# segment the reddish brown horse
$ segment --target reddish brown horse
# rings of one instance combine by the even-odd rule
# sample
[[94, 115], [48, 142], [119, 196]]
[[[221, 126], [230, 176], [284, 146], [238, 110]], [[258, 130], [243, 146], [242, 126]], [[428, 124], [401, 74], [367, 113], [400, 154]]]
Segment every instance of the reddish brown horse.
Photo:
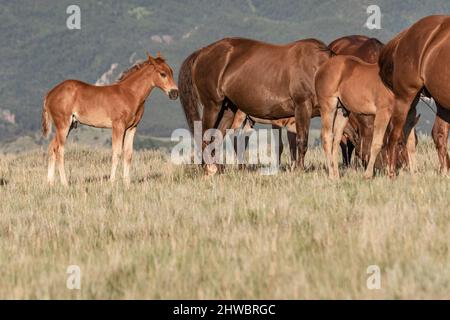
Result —
[[77, 122], [99, 128], [112, 128], [112, 147], [113, 151], [111, 175], [110, 179], [114, 182], [117, 164], [124, 148], [124, 182], [129, 185], [129, 173], [133, 149], [133, 142], [136, 129], [143, 115], [145, 102], [154, 87], [160, 88], [172, 99], [178, 99], [178, 90], [174, 80], [172, 70], [162, 57], [158, 55], [157, 59], [148, 55], [148, 60], [134, 66], [124, 73], [117, 83], [109, 86], [96, 86], [74, 80], [66, 80], [55, 87], [45, 97], [42, 116], [42, 127], [43, 135], [47, 137], [50, 132], [52, 121], [55, 125], [57, 131], [49, 146], [48, 182], [54, 184], [54, 178], [55, 165], [57, 161], [62, 185], [68, 185], [64, 169], [64, 146], [70, 130], [76, 126]]
[[[349, 117], [349, 121], [344, 131], [343, 138], [341, 142], [341, 146], [344, 163], [346, 166], [350, 166], [353, 150], [356, 150], [356, 154], [361, 160], [365, 168], [369, 159], [370, 147], [373, 134], [373, 125], [374, 117], [370, 115], [354, 114], [353, 112]], [[338, 55], [349, 55], [357, 57], [369, 63], [377, 63], [383, 45], [379, 40], [360, 35], [353, 35], [340, 38], [332, 42], [328, 48]], [[295, 161], [297, 158], [295, 117], [290, 118], [273, 120], [268, 120], [250, 117], [253, 122], [265, 124], [271, 124], [274, 129], [286, 127], [288, 135], [289, 144], [291, 153], [291, 160]], [[234, 129], [241, 127], [246, 118], [245, 112], [237, 111], [232, 127]], [[312, 117], [320, 116], [319, 108], [313, 108]], [[302, 120], [299, 125], [304, 126], [310, 123]], [[281, 139], [280, 141], [280, 157], [283, 149]]]
[[[379, 75], [379, 64], [369, 64], [356, 57], [342, 55], [334, 57], [325, 63], [319, 70], [316, 76], [316, 92], [319, 102], [322, 120], [322, 144], [326, 154], [331, 178], [339, 178], [338, 161], [338, 149], [345, 128], [348, 123], [349, 112], [367, 115], [375, 115], [373, 136], [368, 166], [364, 176], [368, 179], [372, 177], [376, 159], [383, 145], [385, 134], [389, 124], [395, 100], [395, 96], [390, 89], [386, 87]], [[416, 120], [412, 117], [407, 126], [407, 138], [416, 137], [411, 132]], [[409, 161], [411, 170], [415, 170], [415, 163], [411, 157]], [[415, 143], [409, 144], [415, 147]]]
[[[344, 131], [343, 137], [340, 145], [343, 155], [344, 165], [350, 166], [353, 150], [354, 150], [361, 161], [363, 166], [366, 167], [368, 163], [371, 143], [373, 135], [373, 128], [374, 116], [352, 113], [349, 117], [349, 121]], [[338, 55], [348, 55], [356, 57], [368, 63], [377, 63], [380, 54], [383, 47], [383, 43], [377, 39], [361, 35], [352, 35], [343, 37], [335, 40], [329, 44], [329, 48]]]
[[[237, 38], [227, 38], [214, 43], [191, 54], [182, 64], [179, 76], [180, 98], [189, 126], [193, 130], [195, 121], [202, 121], [202, 133], [211, 128], [218, 128], [224, 133], [232, 124], [237, 108], [251, 116], [263, 119], [274, 120], [295, 116], [296, 120], [298, 146], [300, 155], [297, 162], [299, 167], [304, 167], [303, 156], [307, 147], [309, 124], [313, 110], [317, 105], [314, 87], [314, 76], [320, 66], [330, 58], [331, 53], [325, 44], [315, 39], [302, 40], [284, 45], [275, 45], [247, 39]], [[206, 166], [207, 173], [212, 173], [216, 171], [216, 166]], [[203, 105], [203, 114], [200, 118], [199, 105]], [[204, 141], [203, 148], [208, 143]], [[299, 125], [303, 121], [304, 125]]]
[[[437, 101], [439, 118], [437, 122], [439, 127], [444, 120], [448, 123], [450, 119], [448, 112], [450, 106], [450, 16], [429, 16], [419, 21], [409, 28], [401, 33], [386, 45], [381, 54], [379, 62], [381, 69], [380, 73], [385, 83], [391, 87], [396, 97], [396, 103], [393, 113], [392, 122], [393, 128], [389, 140], [389, 176], [395, 176], [395, 165], [399, 146], [403, 143], [402, 130], [413, 102], [417, 100], [424, 88]], [[448, 157], [447, 150], [448, 132], [435, 128], [434, 133], [441, 131], [441, 137], [438, 144], [442, 173], [448, 173]]]

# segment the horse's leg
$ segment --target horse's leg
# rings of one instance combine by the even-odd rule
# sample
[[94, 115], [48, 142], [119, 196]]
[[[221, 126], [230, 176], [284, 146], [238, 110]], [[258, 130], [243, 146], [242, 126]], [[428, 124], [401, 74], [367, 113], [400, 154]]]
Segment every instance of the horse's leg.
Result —
[[288, 128], [287, 135], [291, 158], [291, 166], [294, 166], [297, 160], [297, 134], [293, 132], [291, 132]]
[[390, 120], [391, 114], [390, 110], [388, 108], [384, 108], [377, 111], [374, 122], [374, 126], [373, 139], [371, 143], [371, 147], [368, 165], [364, 174], [364, 179], [371, 179], [374, 174], [374, 166], [378, 155], [383, 145], [384, 136]]
[[348, 139], [343, 135], [343, 136], [340, 142], [341, 151], [344, 164], [344, 165], [347, 169], [350, 165], [349, 157], [349, 153], [348, 149], [349, 143]]
[[339, 169], [338, 162], [340, 145], [342, 138], [344, 130], [348, 122], [348, 116], [343, 108], [339, 108], [336, 113], [336, 116], [334, 121], [333, 132], [333, 139], [332, 154], [334, 174], [333, 173], [334, 178], [339, 179]]
[[124, 182], [126, 186], [130, 186], [130, 172], [133, 150], [133, 144], [136, 131], [137, 127], [133, 127], [126, 130], [124, 139], [124, 143], [123, 168]]
[[347, 144], [348, 160], [348, 168], [350, 168], [352, 164], [352, 157], [355, 147], [351, 141], [348, 141]]
[[[232, 124], [230, 128], [234, 130], [235, 131], [240, 130], [244, 131], [243, 125], [245, 126], [247, 123], [246, 114], [240, 110], [237, 110], [234, 117]], [[236, 134], [233, 138], [233, 141], [234, 151], [237, 156], [238, 150], [238, 138]]]
[[336, 98], [332, 98], [326, 99], [320, 102], [321, 110], [322, 125], [321, 134], [322, 145], [327, 159], [327, 165], [329, 173], [329, 177], [333, 178], [332, 156], [333, 134], [333, 124], [335, 116], [338, 99]]
[[114, 182], [116, 177], [116, 171], [119, 160], [122, 153], [125, 131], [125, 126], [124, 124], [119, 122], [115, 122], [112, 126], [112, 163], [110, 179], [111, 182]]
[[[203, 106], [204, 106], [203, 110], [202, 123], [202, 153], [210, 142], [203, 141], [206, 130], [215, 128], [217, 123], [220, 122], [219, 115], [221, 111], [222, 104], [220, 103], [209, 100], [210, 101], [203, 102]], [[205, 173], [208, 177], [208, 175], [214, 175], [218, 170], [217, 165], [213, 163], [207, 163], [205, 166]], [[204, 155], [202, 155], [203, 160], [205, 162]]]
[[296, 168], [303, 170], [305, 169], [305, 165], [304, 161], [308, 146], [308, 142], [310, 122], [312, 114], [313, 105], [311, 99], [306, 100], [301, 102], [296, 102], [295, 114], [297, 137], [297, 144], [298, 156], [296, 164]]
[[[221, 133], [223, 138], [226, 134], [226, 131], [232, 127], [235, 117], [235, 108], [231, 108], [229, 107], [225, 109], [218, 125], [218, 129]], [[218, 167], [220, 168], [220, 172], [223, 172], [223, 164]], [[219, 147], [223, 148], [223, 144]]]
[[448, 172], [450, 164], [450, 158], [447, 150], [448, 138], [450, 124], [440, 117], [439, 112], [436, 116], [435, 122], [432, 131], [432, 135], [438, 154], [440, 165], [440, 170], [443, 175], [446, 175]]
[[278, 143], [278, 163], [280, 166], [281, 162], [282, 155], [284, 148], [282, 136], [282, 132], [281, 127], [277, 126], [279, 125], [272, 124], [272, 130], [279, 130], [278, 141], [275, 143]]

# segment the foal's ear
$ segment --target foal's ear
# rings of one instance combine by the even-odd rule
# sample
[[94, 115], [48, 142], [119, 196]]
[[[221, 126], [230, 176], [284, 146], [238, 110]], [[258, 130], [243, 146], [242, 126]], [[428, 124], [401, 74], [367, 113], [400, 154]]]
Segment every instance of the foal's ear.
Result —
[[155, 62], [155, 60], [148, 52], [147, 50], [146, 52], [148, 60], [151, 64], [154, 64]]
[[157, 54], [157, 59], [159, 59], [165, 62], [166, 59], [162, 56], [160, 51], [158, 51]]

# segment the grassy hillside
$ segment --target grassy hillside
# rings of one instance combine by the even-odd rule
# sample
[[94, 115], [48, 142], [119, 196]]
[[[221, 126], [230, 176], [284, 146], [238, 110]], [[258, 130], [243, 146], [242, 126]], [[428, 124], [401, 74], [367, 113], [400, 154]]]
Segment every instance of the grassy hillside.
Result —
[[[46, 173], [44, 152], [40, 151], [14, 156], [0, 156], [0, 247], [1, 275], [0, 298], [74, 299], [83, 298], [107, 299], [112, 298], [252, 299], [257, 298], [274, 299], [333, 298], [450, 299], [450, 265], [449, 254], [450, 220], [448, 179], [437, 175], [437, 158], [431, 141], [420, 142], [418, 176], [403, 173], [393, 182], [383, 175], [371, 181], [362, 180], [362, 171], [348, 170], [340, 182], [332, 182], [327, 178], [322, 150], [314, 149], [306, 157], [310, 172], [282, 172], [275, 176], [263, 176], [257, 173], [228, 168], [225, 174], [207, 178], [193, 168], [172, 165], [165, 153], [141, 150], [135, 157], [131, 188], [126, 191], [120, 181], [113, 185], [105, 180], [110, 168], [110, 151], [99, 148], [95, 151], [75, 146], [69, 147], [66, 157], [70, 186], [67, 190], [58, 185], [50, 189], [44, 181]], [[70, 291], [66, 287], [68, 265], [78, 265], [81, 269], [81, 290]], [[368, 290], [366, 284], [369, 265], [378, 265], [381, 271], [381, 290]]]
[[[160, 49], [176, 71], [185, 57], [195, 49], [226, 36], [242, 36], [280, 43], [308, 37], [315, 37], [328, 42], [340, 36], [350, 34], [367, 34], [387, 41], [395, 34], [421, 17], [434, 13], [450, 13], [450, 4], [447, 0], [401, 1], [379, 0], [375, 1], [359, 0], [332, 1], [296, 0], [269, 1], [265, 0], [195, 0], [187, 2], [176, 0], [129, 0], [125, 1], [97, 0], [78, 1], [81, 8], [82, 30], [72, 31], [66, 28], [66, 8], [72, 1], [39, 0], [0, 1], [0, 45], [2, 49], [0, 53], [0, 110], [10, 110], [15, 116], [15, 124], [0, 119], [0, 140], [9, 140], [24, 134], [33, 134], [39, 129], [42, 98], [48, 90], [64, 79], [74, 78], [93, 83], [114, 64], [118, 62], [117, 72], [126, 69], [134, 59], [145, 57], [145, 49], [153, 53]], [[140, 133], [167, 137], [173, 129], [186, 126], [179, 102], [171, 102], [158, 91], [148, 101]], [[369, 4], [380, 4], [383, 13], [382, 30], [370, 31], [363, 26], [367, 18], [366, 9]], [[426, 113], [420, 125], [428, 131], [432, 116], [426, 109], [421, 108], [421, 113]]]

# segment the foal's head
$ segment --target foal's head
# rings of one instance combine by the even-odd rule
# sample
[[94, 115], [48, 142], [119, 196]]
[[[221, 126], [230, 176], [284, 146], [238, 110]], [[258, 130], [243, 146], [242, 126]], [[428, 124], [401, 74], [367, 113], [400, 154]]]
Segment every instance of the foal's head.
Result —
[[177, 99], [179, 94], [178, 92], [178, 88], [175, 81], [173, 77], [173, 72], [169, 65], [168, 65], [165, 60], [158, 51], [157, 57], [153, 58], [150, 54], [147, 53], [148, 59], [148, 64], [154, 67], [154, 71], [150, 73], [155, 86], [159, 88], [168, 95], [170, 99], [175, 100]]

